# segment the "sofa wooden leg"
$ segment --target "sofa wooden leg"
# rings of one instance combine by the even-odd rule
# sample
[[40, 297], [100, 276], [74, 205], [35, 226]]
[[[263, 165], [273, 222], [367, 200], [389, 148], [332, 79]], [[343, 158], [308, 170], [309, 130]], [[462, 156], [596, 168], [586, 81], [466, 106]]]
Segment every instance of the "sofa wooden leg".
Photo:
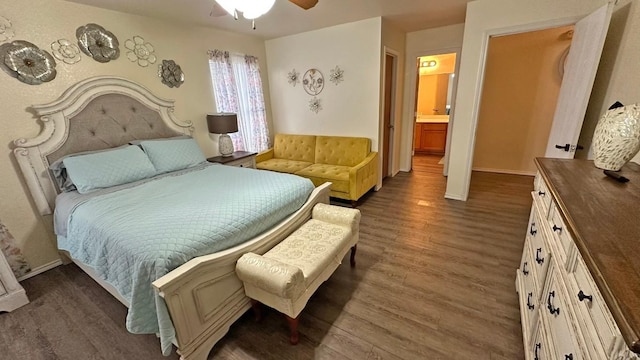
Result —
[[293, 346], [294, 345], [298, 344], [299, 340], [298, 326], [299, 322], [300, 315], [299, 314], [297, 318], [292, 318], [287, 315], [284, 316], [286, 317], [290, 330], [290, 342]]
[[261, 305], [262, 305], [259, 301], [252, 299], [250, 299], [251, 304], [254, 314], [256, 323], [262, 320], [262, 309]]
[[350, 263], [351, 267], [355, 267], [356, 264], [355, 257], [357, 249], [357, 244], [356, 244], [351, 248]]
[[357, 200], [351, 200], [351, 206], [352, 208], [356, 208], [357, 206]]

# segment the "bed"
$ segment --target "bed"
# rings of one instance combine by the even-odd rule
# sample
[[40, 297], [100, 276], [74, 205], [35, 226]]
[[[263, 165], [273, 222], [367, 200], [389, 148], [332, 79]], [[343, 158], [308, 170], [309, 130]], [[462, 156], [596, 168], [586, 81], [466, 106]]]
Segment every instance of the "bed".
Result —
[[[35, 105], [31, 108], [43, 124], [40, 134], [33, 139], [16, 139], [14, 153], [40, 215], [51, 215], [56, 211], [56, 229], [60, 250], [129, 309], [126, 327], [140, 333], [154, 332], [159, 335], [165, 355], [175, 345], [182, 359], [205, 359], [213, 346], [251, 305], [235, 272], [235, 263], [239, 257], [248, 252], [263, 254], [311, 217], [311, 208], [318, 202], [328, 203], [330, 183], [316, 188], [293, 190], [296, 182], [279, 184], [280, 179], [261, 178], [269, 172], [203, 163], [189, 168], [150, 177], [116, 189], [106, 188], [88, 195], [58, 196], [61, 187], [49, 169], [51, 164], [72, 154], [123, 147], [135, 141], [155, 139], [171, 139], [194, 132], [192, 124], [174, 119], [172, 101], [159, 98], [143, 87], [126, 79], [110, 77], [96, 77], [79, 82], [64, 92], [58, 100], [44, 105]], [[108, 249], [91, 249], [85, 254], [77, 249], [100, 242], [100, 237], [93, 238], [91, 234], [113, 227], [113, 232], [121, 235], [123, 230], [111, 225], [120, 224], [125, 220], [109, 220], [109, 214], [125, 214], [127, 210], [137, 214], [148, 211], [148, 222], [140, 222], [135, 232], [125, 232], [142, 243], [155, 240], [155, 235], [145, 237], [148, 228], [169, 227], [159, 233], [174, 232], [173, 237], [208, 238], [219, 233], [216, 245], [195, 243], [183, 246], [179, 256], [163, 258], [158, 272], [156, 264], [146, 283], [140, 282], [152, 298], [154, 314], [149, 315], [146, 310], [138, 311], [139, 296], [133, 295], [131, 289], [123, 289], [109, 272], [134, 266], [112, 264], [107, 258]], [[236, 221], [226, 230], [218, 228], [217, 211], [225, 205], [224, 198], [231, 209], [238, 203], [240, 208], [263, 209], [256, 219], [245, 223]], [[279, 192], [275, 188], [281, 188], [279, 193], [298, 193], [297, 198], [290, 203], [275, 206], [276, 201], [265, 194]], [[174, 206], [183, 210], [171, 214], [160, 197], [152, 196], [164, 190], [173, 204], [188, 204]], [[141, 325], [135, 321], [144, 318], [154, 317], [158, 320], [157, 327]], [[236, 215], [245, 220], [250, 212], [236, 211]], [[110, 248], [127, 248], [126, 242]], [[237, 190], [255, 188], [255, 193]], [[165, 217], [154, 223], [159, 214]], [[240, 188], [229, 191], [234, 184]]]

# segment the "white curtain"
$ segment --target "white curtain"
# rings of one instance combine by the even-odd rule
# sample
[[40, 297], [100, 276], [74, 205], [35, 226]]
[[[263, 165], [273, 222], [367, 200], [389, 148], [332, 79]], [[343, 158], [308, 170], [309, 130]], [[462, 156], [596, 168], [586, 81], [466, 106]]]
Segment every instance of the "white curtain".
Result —
[[218, 112], [232, 112], [237, 114], [239, 132], [231, 134], [235, 150], [242, 150], [254, 152], [264, 151], [269, 148], [269, 137], [258, 61], [257, 57], [232, 54], [226, 51], [214, 50], [209, 52], [211, 76], [214, 89], [214, 95]]

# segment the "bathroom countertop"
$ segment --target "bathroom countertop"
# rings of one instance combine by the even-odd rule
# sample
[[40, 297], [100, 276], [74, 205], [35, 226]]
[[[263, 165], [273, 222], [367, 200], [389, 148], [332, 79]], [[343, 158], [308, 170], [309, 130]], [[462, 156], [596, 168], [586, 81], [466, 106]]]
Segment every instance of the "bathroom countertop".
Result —
[[418, 115], [416, 119], [417, 124], [418, 123], [448, 123], [449, 121], [449, 115]]

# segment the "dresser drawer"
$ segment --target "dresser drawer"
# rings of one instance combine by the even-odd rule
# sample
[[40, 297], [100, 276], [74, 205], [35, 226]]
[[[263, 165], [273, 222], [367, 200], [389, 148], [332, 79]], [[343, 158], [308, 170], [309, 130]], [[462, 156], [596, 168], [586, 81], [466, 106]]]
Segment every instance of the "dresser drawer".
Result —
[[614, 344], [615, 338], [619, 331], [609, 310], [606, 304], [582, 258], [577, 259], [575, 270], [572, 274], [575, 286], [571, 295], [577, 305], [576, 308], [580, 314], [579, 319], [583, 327], [588, 328], [593, 327], [596, 336], [591, 337], [592, 341], [598, 341], [604, 351], [608, 353]]
[[547, 186], [540, 174], [536, 175], [536, 180], [534, 180], [534, 191], [532, 192], [532, 196], [535, 204], [539, 207], [541, 214], [545, 217], [547, 216], [550, 208], [552, 198]]
[[562, 217], [559, 209], [555, 203], [551, 203], [551, 207], [548, 222], [549, 229], [552, 235], [552, 239], [550, 239], [553, 243], [557, 244], [560, 251], [559, 255], [562, 259], [562, 261], [566, 260], [566, 255], [568, 254], [573, 243], [574, 242]]
[[534, 205], [530, 215], [527, 237], [529, 238], [532, 252], [532, 262], [534, 269], [535, 282], [540, 285], [544, 284], [548, 266], [550, 261], [551, 255], [547, 245], [547, 241], [545, 239], [545, 232], [542, 230], [545, 225], [544, 221], [540, 219], [540, 216]]
[[539, 310], [539, 299], [537, 287], [535, 282], [532, 261], [533, 261], [531, 249], [529, 245], [529, 239], [526, 239], [520, 266], [517, 272], [517, 282], [516, 287], [519, 294], [519, 300], [523, 335], [523, 339], [527, 342], [531, 341], [532, 332], [534, 329], [534, 325], [537, 321]]
[[549, 351], [552, 359], [571, 359], [576, 360], [583, 359], [582, 352], [581, 343], [575, 331], [575, 316], [570, 306], [570, 300], [567, 293], [558, 270], [555, 268], [555, 264], [551, 264], [549, 269], [548, 280], [544, 290], [542, 307], [541, 311], [542, 323], [547, 325], [549, 342]]
[[551, 358], [548, 351], [548, 346], [549, 342], [547, 337], [546, 332], [540, 321], [539, 320], [535, 334], [533, 335], [533, 339], [529, 347], [529, 352], [526, 357], [527, 360], [552, 360], [552, 356]]

